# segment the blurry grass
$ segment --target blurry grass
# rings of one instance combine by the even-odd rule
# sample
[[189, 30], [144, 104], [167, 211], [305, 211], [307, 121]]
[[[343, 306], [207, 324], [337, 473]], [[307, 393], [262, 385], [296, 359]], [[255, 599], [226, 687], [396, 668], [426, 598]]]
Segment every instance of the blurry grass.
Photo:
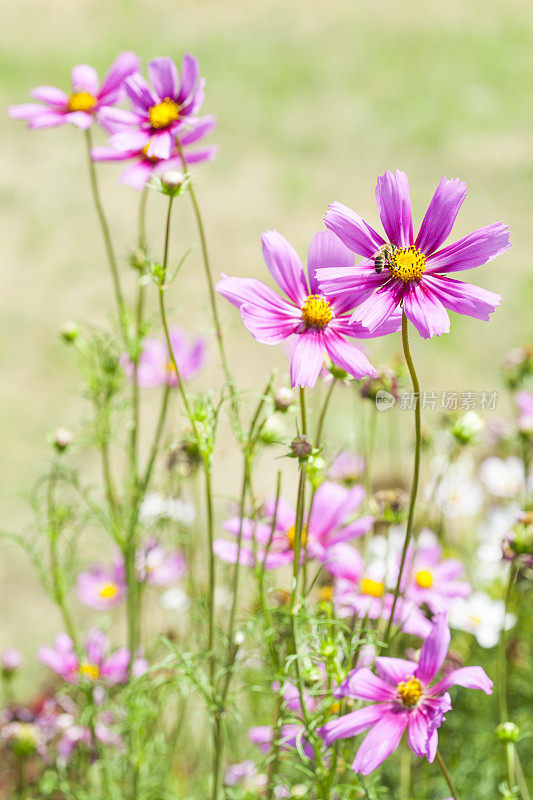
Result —
[[[303, 2], [220, 0], [184, 3], [173, 0], [77, 0], [19, 0], [4, 11], [0, 59], [0, 84], [5, 103], [25, 102], [30, 88], [39, 84], [66, 85], [71, 64], [89, 62], [103, 72], [119, 49], [134, 49], [145, 59], [167, 53], [178, 59], [187, 48], [198, 55], [208, 81], [206, 110], [218, 114], [220, 154], [215, 164], [198, 169], [198, 188], [205, 214], [215, 271], [266, 277], [259, 246], [259, 234], [267, 227], [280, 229], [303, 253], [320, 222], [327, 203], [337, 198], [378, 224], [373, 194], [376, 175], [388, 168], [403, 167], [410, 175], [416, 219], [420, 220], [440, 175], [463, 177], [470, 191], [453, 234], [458, 238], [474, 228], [503, 218], [513, 229], [514, 248], [503, 258], [467, 278], [504, 295], [504, 303], [489, 326], [466, 318], [453, 318], [451, 335], [428, 343], [413, 344], [425, 388], [476, 391], [497, 388], [497, 363], [506, 350], [531, 336], [532, 279], [529, 267], [530, 199], [533, 193], [533, 105], [531, 101], [533, 8], [528, 0], [428, 3], [421, 0]], [[77, 376], [55, 335], [63, 321], [105, 322], [110, 298], [108, 272], [88, 195], [82, 136], [72, 128], [33, 133], [3, 115], [0, 121], [0, 148], [3, 155], [0, 189], [3, 270], [0, 331], [1, 448], [0, 476], [4, 526], [16, 525], [22, 514], [14, 493], [32, 484], [46, 455], [45, 434], [59, 424], [74, 425], [84, 410], [77, 396]], [[2, 546], [2, 566], [12, 597], [0, 631], [0, 644], [25, 644], [39, 626], [39, 639], [55, 630], [58, 620], [46, 611], [46, 626], [35, 620], [32, 586], [24, 563]], [[272, 365], [287, 369], [282, 351], [253, 344], [232, 308], [224, 308], [232, 359], [240, 384], [259, 389]], [[105, 166], [100, 170], [127, 284], [127, 252], [134, 242], [137, 195], [115, 183], [119, 169]], [[195, 252], [173, 294], [174, 320], [197, 329], [207, 330], [206, 295]], [[176, 255], [196, 239], [188, 209], [175, 217]], [[150, 197], [150, 230], [154, 252], [158, 251], [162, 225], [162, 202]], [[389, 358], [400, 346], [390, 339], [370, 346], [377, 360]], [[346, 436], [347, 423], [338, 413], [331, 423], [339, 442]], [[221, 470], [219, 491], [234, 493], [230, 471]], [[205, 386], [219, 383], [219, 368], [214, 366], [204, 380]]]

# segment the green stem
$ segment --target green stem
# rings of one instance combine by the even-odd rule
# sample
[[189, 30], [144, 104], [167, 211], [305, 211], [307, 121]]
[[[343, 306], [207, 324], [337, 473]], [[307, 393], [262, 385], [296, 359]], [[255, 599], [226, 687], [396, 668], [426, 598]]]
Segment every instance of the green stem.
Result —
[[408, 322], [404, 310], [402, 318], [402, 342], [404, 355], [410, 375], [415, 395], [415, 446], [413, 472], [406, 531], [402, 552], [399, 571], [390, 615], [388, 620], [384, 638], [388, 642], [400, 591], [407, 553], [412, 535], [415, 510], [419, 481], [421, 439], [420, 387], [410, 351], [408, 333]]
[[301, 415], [302, 435], [307, 435], [307, 419], [305, 397], [305, 390], [300, 387], [299, 392]]
[[52, 577], [54, 598], [63, 618], [66, 630], [77, 650], [78, 646], [76, 629], [69, 612], [65, 597], [64, 578], [58, 551], [58, 540], [60, 531], [57, 524], [56, 516], [54, 495], [57, 479], [57, 472], [55, 466], [53, 466], [48, 485], [47, 500], [48, 533], [50, 566]]
[[110, 268], [117, 307], [119, 314], [119, 321], [122, 334], [125, 342], [127, 342], [126, 317], [126, 309], [122, 292], [117, 262], [113, 246], [109, 227], [100, 196], [95, 165], [91, 157], [92, 141], [92, 135], [90, 129], [85, 132], [87, 149], [90, 182], [93, 199], [103, 236], [106, 251]]
[[505, 617], [507, 614], [510, 597], [515, 575], [515, 570], [512, 563], [509, 568], [509, 574], [504, 599], [504, 623], [502, 627], [498, 644], [498, 686], [500, 721], [502, 723], [509, 721], [509, 713], [507, 697], [507, 674], [506, 651], [506, 644], [507, 640], [505, 626]]
[[317, 427], [316, 435], [314, 444], [318, 448], [320, 445], [323, 429], [324, 424], [327, 411], [335, 386], [337, 382], [337, 378], [334, 378], [328, 390], [320, 415]]
[[450, 775], [447, 769], [438, 749], [437, 748], [436, 755], [436, 760], [439, 767], [445, 779], [454, 800], [458, 800], [458, 797]]

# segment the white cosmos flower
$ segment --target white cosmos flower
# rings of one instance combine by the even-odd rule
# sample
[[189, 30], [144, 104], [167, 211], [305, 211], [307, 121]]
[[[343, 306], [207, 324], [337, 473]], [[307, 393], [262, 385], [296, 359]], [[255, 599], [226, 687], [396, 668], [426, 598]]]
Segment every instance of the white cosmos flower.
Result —
[[508, 630], [514, 626], [516, 619], [514, 615], [510, 614], [505, 615], [505, 605], [503, 600], [494, 600], [487, 594], [483, 592], [474, 592], [467, 598], [458, 598], [454, 600], [449, 611], [448, 620], [451, 627], [465, 631], [474, 635], [480, 646], [487, 648], [493, 647], [498, 643], [505, 619], [505, 629]]
[[193, 525], [196, 515], [194, 504], [181, 498], [177, 498], [165, 497], [162, 493], [151, 491], [146, 494], [141, 504], [139, 512], [139, 521], [143, 524], [148, 525], [153, 523], [160, 519], [166, 518], [187, 526]]
[[183, 590], [178, 587], [173, 587], [164, 592], [159, 599], [160, 604], [165, 610], [176, 611], [182, 613], [186, 612], [190, 605], [190, 600], [187, 594]]
[[447, 517], [453, 518], [476, 515], [482, 507], [483, 495], [481, 488], [471, 475], [471, 469], [469, 461], [458, 461], [452, 465], [442, 478], [435, 491], [435, 504]]
[[518, 498], [524, 490], [524, 469], [523, 464], [520, 458], [516, 456], [510, 456], [504, 459], [496, 456], [492, 456], [484, 460], [481, 464], [479, 470], [479, 476], [489, 492], [497, 497], [512, 498]]

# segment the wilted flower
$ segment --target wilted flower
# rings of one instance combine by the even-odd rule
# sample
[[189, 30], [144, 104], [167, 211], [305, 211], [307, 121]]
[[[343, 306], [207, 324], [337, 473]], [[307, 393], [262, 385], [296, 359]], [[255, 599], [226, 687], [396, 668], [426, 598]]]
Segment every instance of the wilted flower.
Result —
[[90, 65], [79, 65], [72, 68], [71, 75], [71, 90], [68, 94], [62, 90], [51, 86], [42, 86], [30, 91], [31, 96], [39, 102], [12, 106], [7, 111], [12, 118], [27, 120], [30, 128], [41, 129], [71, 123], [84, 130], [88, 129], [95, 121], [96, 117], [122, 99], [125, 79], [140, 69], [140, 59], [132, 52], [126, 51], [117, 56], [100, 85], [96, 70]]
[[350, 738], [371, 728], [358, 750], [352, 765], [354, 772], [367, 775], [372, 772], [397, 749], [406, 729], [409, 747], [418, 756], [433, 761], [437, 750], [438, 730], [445, 718], [445, 713], [451, 710], [450, 697], [447, 690], [454, 685], [479, 689], [490, 695], [494, 685], [480, 666], [465, 667], [449, 673], [437, 683], [432, 684], [446, 657], [450, 640], [450, 635], [445, 616], [439, 614], [421, 650], [419, 662], [380, 656], [376, 660], [376, 676], [368, 667], [352, 671], [336, 692], [336, 696], [375, 701], [375, 704], [356, 710], [326, 724], [320, 732], [328, 746], [339, 739]]
[[[347, 308], [358, 306], [349, 321], [365, 326], [370, 332], [377, 330], [401, 305], [405, 314], [425, 339], [450, 331], [450, 322], [447, 309], [486, 321], [501, 301], [500, 296], [479, 287], [449, 278], [447, 274], [481, 266], [510, 248], [508, 227], [501, 222], [480, 229], [440, 250], [449, 235], [466, 194], [466, 185], [459, 179], [448, 180], [443, 177], [430, 203], [416, 240], [414, 238], [409, 183], [405, 172], [397, 170], [378, 177], [376, 195], [379, 214], [386, 236], [385, 240], [354, 211], [337, 202], [331, 204], [325, 218], [326, 225], [353, 253], [363, 256], [365, 260], [356, 266], [336, 264], [323, 265], [316, 276], [324, 295], [343, 298]], [[381, 274], [375, 273], [374, 258], [386, 244], [392, 245]]]
[[487, 594], [483, 592], [474, 592], [467, 598], [457, 598], [451, 605], [449, 613], [450, 627], [463, 630], [474, 635], [480, 647], [489, 648], [493, 647], [498, 643], [501, 632], [504, 628], [508, 630], [514, 626], [516, 620], [513, 614], [505, 614], [505, 604], [503, 600], [494, 600]]
[[[137, 367], [137, 382], [140, 387], [147, 388], [152, 388], [165, 385], [178, 386], [178, 378], [172, 360], [165, 342], [152, 337], [146, 337], [143, 341], [143, 345]], [[199, 337], [190, 342], [184, 329], [175, 327], [170, 329], [170, 336], [172, 351], [183, 381], [190, 380], [205, 365], [205, 340]], [[121, 358], [121, 364], [129, 378], [134, 379], [134, 365], [126, 353]]]
[[264, 260], [274, 279], [288, 297], [288, 301], [278, 295], [262, 282], [255, 279], [223, 277], [217, 285], [217, 291], [239, 309], [244, 324], [257, 341], [271, 345], [278, 344], [292, 336], [297, 337], [291, 360], [291, 386], [314, 387], [328, 355], [332, 362], [356, 378], [376, 375], [376, 371], [361, 350], [346, 341], [346, 337], [366, 338], [399, 330], [400, 319], [397, 314], [383, 326], [377, 326], [372, 335], [360, 324], [348, 324], [348, 311], [354, 304], [337, 298], [332, 293], [327, 299], [320, 291], [315, 276], [317, 267], [354, 263], [353, 255], [336, 237], [326, 231], [317, 233], [311, 243], [308, 255], [308, 279], [305, 274], [300, 258], [290, 243], [277, 231], [266, 231], [262, 238]]

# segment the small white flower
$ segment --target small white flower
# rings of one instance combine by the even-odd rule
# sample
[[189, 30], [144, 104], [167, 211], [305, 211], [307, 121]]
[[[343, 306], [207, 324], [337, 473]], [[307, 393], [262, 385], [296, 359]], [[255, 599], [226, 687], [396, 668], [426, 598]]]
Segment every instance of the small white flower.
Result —
[[164, 592], [159, 599], [160, 604], [165, 610], [174, 611], [181, 613], [185, 613], [190, 606], [190, 600], [187, 594], [183, 590], [178, 587], [173, 587]]
[[482, 507], [483, 497], [481, 488], [471, 475], [469, 463], [465, 461], [457, 461], [449, 470], [438, 484], [435, 493], [435, 504], [448, 518], [453, 518], [476, 515]]
[[505, 459], [493, 456], [484, 460], [480, 466], [479, 471], [479, 476], [489, 492], [497, 497], [512, 498], [518, 498], [524, 489], [524, 468], [521, 459], [516, 456], [510, 456]]
[[448, 618], [450, 626], [474, 634], [480, 646], [487, 648], [493, 647], [498, 643], [504, 624], [504, 615], [505, 617], [505, 629], [508, 630], [514, 626], [516, 619], [512, 614], [505, 615], [505, 606], [503, 600], [494, 600], [487, 594], [483, 592], [474, 592], [467, 598], [458, 598], [454, 600], [451, 606]]
[[159, 519], [167, 518], [187, 526], [193, 525], [196, 515], [196, 511], [192, 502], [177, 498], [167, 498], [161, 493], [152, 491], [146, 494], [141, 504], [139, 512], [139, 521], [145, 525], [151, 525]]

